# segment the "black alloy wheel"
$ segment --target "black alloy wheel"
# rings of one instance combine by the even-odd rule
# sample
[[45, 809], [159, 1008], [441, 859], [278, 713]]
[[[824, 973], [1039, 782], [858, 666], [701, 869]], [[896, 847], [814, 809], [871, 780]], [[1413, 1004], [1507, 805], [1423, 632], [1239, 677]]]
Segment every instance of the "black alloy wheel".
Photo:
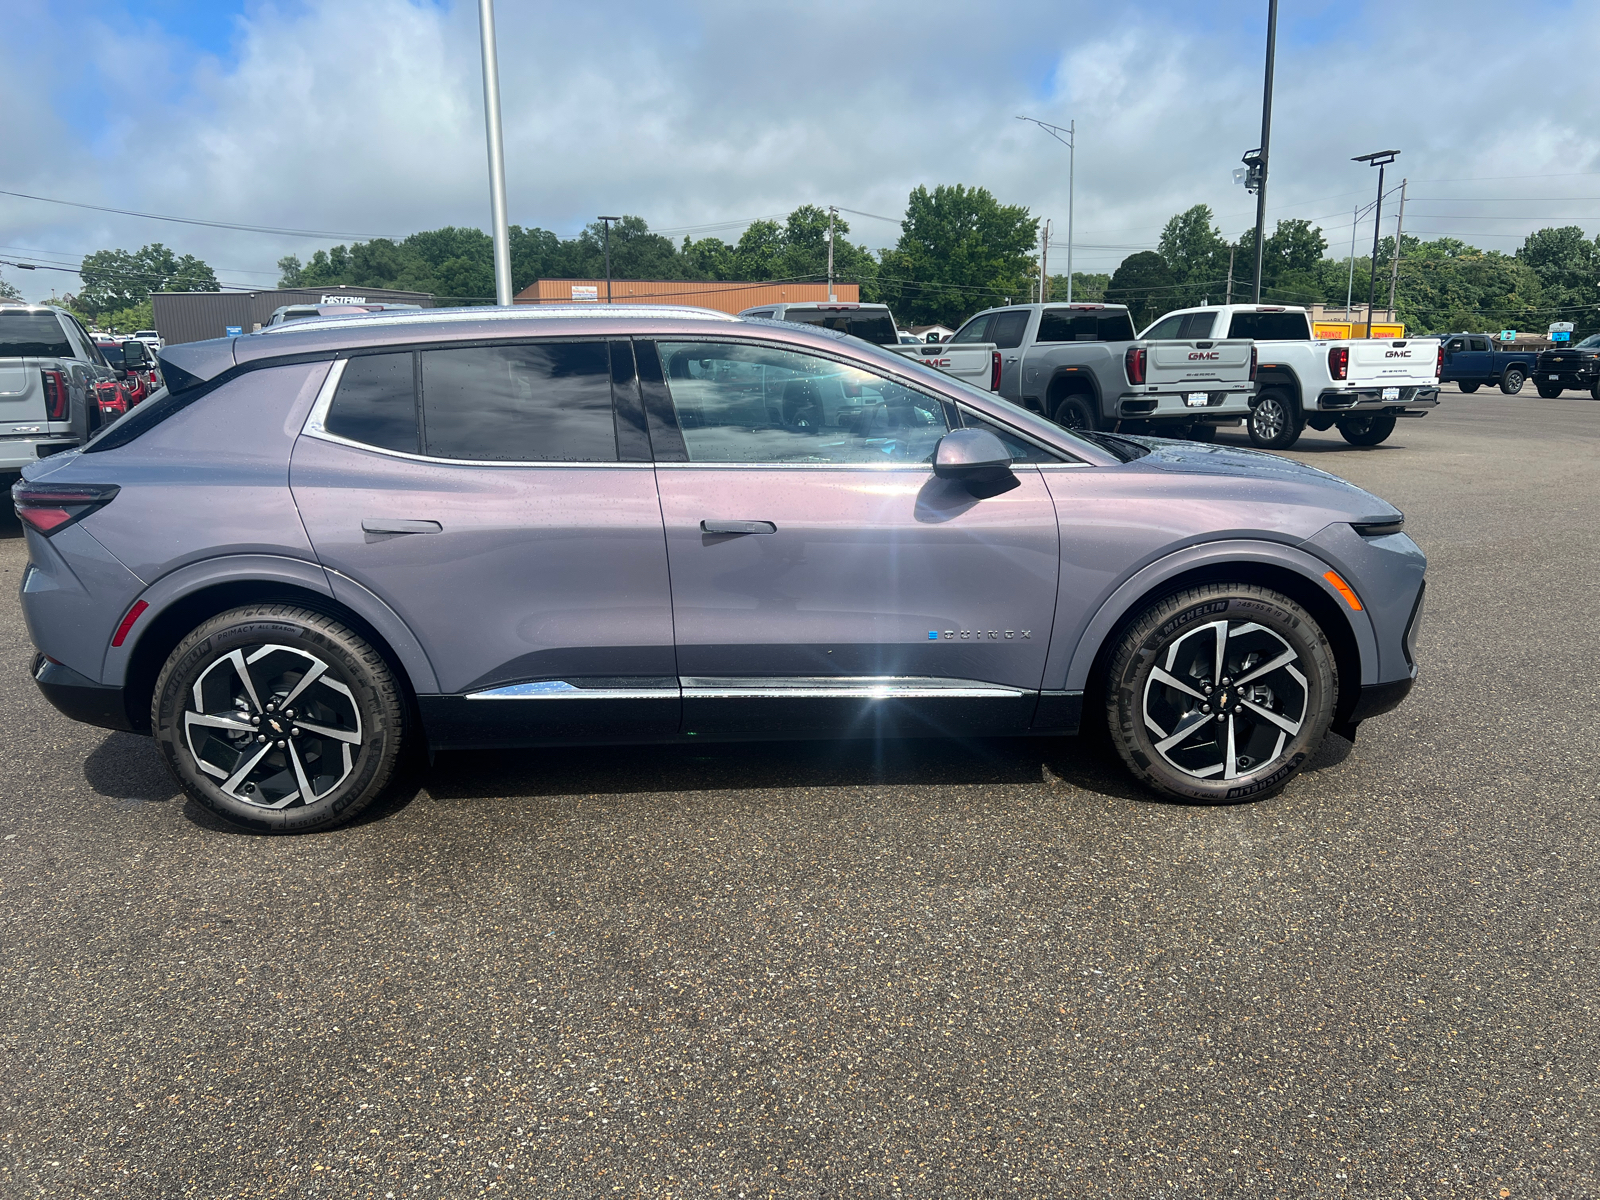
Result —
[[1211, 584], [1161, 600], [1137, 617], [1121, 638], [1111, 664], [1104, 703], [1111, 739], [1132, 774], [1155, 790], [1191, 801], [1225, 803], [1263, 798], [1281, 789], [1305, 764], [1327, 734], [1338, 691], [1333, 651], [1323, 631], [1302, 607], [1281, 594], [1251, 584]]
[[1080, 394], [1068, 395], [1059, 403], [1054, 412], [1054, 419], [1056, 423], [1070, 430], [1085, 432], [1093, 432], [1098, 425], [1091, 398]]
[[1474, 393], [1481, 387], [1479, 382], [1458, 382], [1457, 386], [1461, 392], [1469, 394]]
[[1338, 423], [1339, 432], [1346, 442], [1355, 446], [1373, 446], [1385, 441], [1392, 433], [1396, 425], [1397, 417], [1393, 412], [1377, 412], [1344, 417]]
[[1526, 380], [1526, 374], [1520, 367], [1511, 366], [1504, 372], [1500, 386], [1503, 393], [1509, 395], [1514, 395], [1520, 392]]
[[299, 832], [325, 828], [351, 819], [379, 795], [394, 773], [403, 740], [405, 709], [396, 679], [380, 652], [333, 618], [284, 604], [263, 604], [234, 609], [204, 622], [175, 647], [158, 678], [152, 704], [152, 727], [159, 752], [177, 781], [193, 799], [230, 821], [264, 831]]
[[1250, 441], [1257, 447], [1272, 450], [1284, 450], [1294, 446], [1304, 427], [1304, 420], [1295, 404], [1286, 392], [1276, 388], [1262, 391], [1250, 413], [1247, 423]]
[[1559, 398], [1563, 390], [1562, 384], [1540, 381], [1536, 384], [1537, 392], [1542, 398], [1549, 399]]

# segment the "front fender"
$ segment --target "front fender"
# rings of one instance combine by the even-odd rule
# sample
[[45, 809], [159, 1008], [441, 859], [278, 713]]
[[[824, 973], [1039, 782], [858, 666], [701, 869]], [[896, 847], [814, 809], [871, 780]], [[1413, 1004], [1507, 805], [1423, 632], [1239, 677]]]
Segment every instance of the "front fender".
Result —
[[[230, 555], [191, 563], [153, 582], [138, 598], [149, 606], [135, 627], [141, 634], [151, 628], [160, 614], [185, 597], [219, 584], [244, 582], [287, 585], [311, 590], [338, 602], [368, 622], [393, 650], [416, 693], [426, 694], [439, 691], [436, 675], [419, 642], [395, 612], [371, 591], [349, 579], [326, 571], [318, 564], [285, 556], [263, 555]], [[104, 684], [118, 687], [126, 685], [128, 668], [139, 639], [130, 637], [121, 647], [108, 647], [99, 676]]]
[[[1085, 687], [1095, 659], [1108, 637], [1144, 596], [1188, 572], [1207, 567], [1244, 563], [1264, 565], [1290, 570], [1326, 594], [1347, 619], [1360, 655], [1362, 685], [1377, 682], [1379, 655], [1373, 627], [1365, 611], [1353, 612], [1323, 575], [1331, 565], [1299, 548], [1262, 541], [1231, 539], [1187, 547], [1146, 565], [1116, 587], [1093, 611], [1077, 633], [1052, 642], [1047, 661], [1045, 680], [1063, 680], [1057, 686], [1066, 691], [1081, 692]], [[1067, 614], [1059, 614], [1059, 624]]]

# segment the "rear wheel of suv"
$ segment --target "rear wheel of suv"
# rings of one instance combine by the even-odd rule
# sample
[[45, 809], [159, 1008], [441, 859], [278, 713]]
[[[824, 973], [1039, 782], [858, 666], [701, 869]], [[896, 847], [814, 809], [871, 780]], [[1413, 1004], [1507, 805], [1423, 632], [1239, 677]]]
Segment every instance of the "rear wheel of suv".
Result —
[[1092, 398], [1081, 394], [1068, 395], [1057, 406], [1053, 415], [1055, 422], [1070, 430], [1089, 432], [1096, 429], [1097, 425]]
[[1558, 398], [1561, 394], [1563, 390], [1562, 386], [1558, 383], [1552, 383], [1540, 382], [1535, 385], [1539, 395], [1543, 398], [1549, 399]]
[[1250, 441], [1257, 447], [1274, 450], [1283, 450], [1292, 447], [1298, 439], [1304, 427], [1304, 420], [1296, 405], [1284, 390], [1273, 388], [1261, 392], [1247, 422]]
[[1338, 423], [1339, 432], [1347, 443], [1357, 446], [1373, 446], [1385, 441], [1392, 433], [1396, 425], [1396, 414], [1388, 412], [1357, 415], [1343, 418]]
[[1161, 600], [1136, 618], [1119, 642], [1110, 667], [1105, 705], [1111, 739], [1134, 777], [1158, 791], [1192, 801], [1223, 803], [1264, 798], [1283, 788], [1321, 743], [1331, 722], [1338, 693], [1333, 651], [1323, 631], [1302, 607], [1279, 593], [1250, 584], [1211, 584]]
[[1525, 372], [1520, 368], [1514, 366], [1507, 368], [1503, 375], [1500, 386], [1503, 393], [1509, 395], [1518, 394], [1524, 385], [1526, 378]]
[[204, 622], [177, 645], [160, 673], [152, 703], [152, 729], [163, 760], [189, 796], [230, 821], [263, 830], [297, 832], [326, 828], [353, 818], [381, 792], [395, 772], [404, 732], [405, 709], [398, 683], [380, 652], [334, 618], [285, 604], [262, 604], [233, 609]]

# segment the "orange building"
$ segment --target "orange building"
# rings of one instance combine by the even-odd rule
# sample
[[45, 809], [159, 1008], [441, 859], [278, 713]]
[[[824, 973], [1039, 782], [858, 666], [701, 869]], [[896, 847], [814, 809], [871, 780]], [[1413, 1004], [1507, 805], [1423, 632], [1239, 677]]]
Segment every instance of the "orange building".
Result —
[[[681, 305], [713, 309], [733, 314], [763, 304], [828, 301], [828, 286], [824, 283], [701, 281], [649, 281], [612, 279], [610, 287], [612, 302]], [[516, 304], [565, 303], [606, 303], [606, 281], [602, 279], [541, 279], [513, 297]], [[836, 283], [833, 290], [838, 303], [859, 303], [859, 284]]]

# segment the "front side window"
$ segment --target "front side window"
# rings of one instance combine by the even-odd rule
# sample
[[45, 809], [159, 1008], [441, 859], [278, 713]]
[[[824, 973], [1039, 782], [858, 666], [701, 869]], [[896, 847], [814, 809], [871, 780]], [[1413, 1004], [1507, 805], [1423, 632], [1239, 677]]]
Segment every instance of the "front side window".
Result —
[[982, 343], [987, 341], [986, 332], [993, 314], [984, 314], [972, 319], [950, 338], [950, 344], [959, 344]]
[[492, 461], [613, 462], [618, 460], [607, 347], [604, 342], [571, 342], [429, 350], [421, 352], [421, 383], [424, 454], [437, 457]]
[[910, 388], [855, 367], [803, 353], [754, 345], [662, 342], [659, 349], [672, 402], [691, 463], [927, 463], [948, 427], [942, 403]]
[[110, 344], [108, 345], [96, 345], [100, 352], [110, 366], [117, 369], [124, 369], [126, 365], [124, 350], [120, 345]]

